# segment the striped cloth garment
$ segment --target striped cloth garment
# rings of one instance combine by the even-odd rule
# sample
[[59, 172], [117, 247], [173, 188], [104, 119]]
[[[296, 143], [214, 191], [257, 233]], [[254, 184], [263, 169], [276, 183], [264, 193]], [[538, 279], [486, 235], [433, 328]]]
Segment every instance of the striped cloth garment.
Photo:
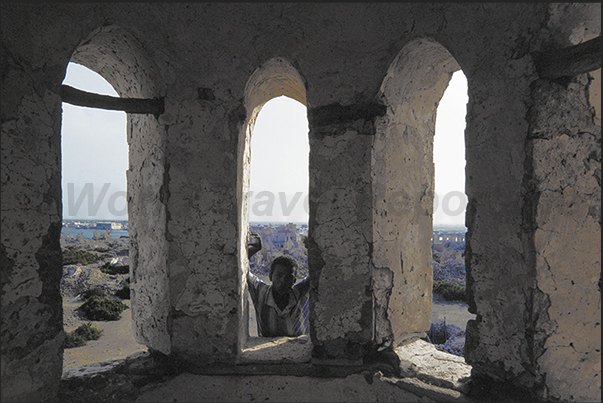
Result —
[[262, 337], [268, 337], [285, 336], [294, 337], [309, 333], [309, 302], [308, 298], [309, 282], [307, 277], [294, 284], [289, 296], [289, 303], [282, 312], [278, 307], [272, 294], [272, 286], [267, 284], [248, 271], [247, 278], [248, 286], [251, 298], [255, 307], [257, 320], [258, 334]]

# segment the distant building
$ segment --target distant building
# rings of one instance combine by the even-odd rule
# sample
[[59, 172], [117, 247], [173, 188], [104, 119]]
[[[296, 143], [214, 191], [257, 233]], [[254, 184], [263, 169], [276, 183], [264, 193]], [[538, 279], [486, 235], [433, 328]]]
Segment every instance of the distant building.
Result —
[[114, 223], [108, 222], [97, 222], [95, 226], [95, 229], [105, 230], [109, 230], [112, 229], [112, 224]]
[[434, 233], [432, 239], [432, 243], [435, 244], [440, 244], [448, 242], [465, 242], [465, 234], [463, 233]]

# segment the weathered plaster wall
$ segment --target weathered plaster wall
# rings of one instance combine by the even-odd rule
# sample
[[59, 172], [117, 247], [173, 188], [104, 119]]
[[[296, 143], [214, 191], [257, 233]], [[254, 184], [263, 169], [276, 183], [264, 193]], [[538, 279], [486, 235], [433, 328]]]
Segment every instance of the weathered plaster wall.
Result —
[[601, 153], [601, 127], [588, 100], [589, 75], [582, 75], [572, 80], [540, 80], [533, 85], [535, 105], [532, 114], [531, 136], [529, 144], [532, 149], [531, 161], [534, 171], [534, 195], [538, 200], [534, 216], [536, 277], [539, 297], [532, 308], [536, 320], [535, 337], [535, 359], [546, 379], [546, 387], [542, 393], [557, 399], [572, 401], [586, 401], [600, 399], [601, 393], [600, 367], [601, 363], [601, 296], [600, 291], [601, 269], [601, 187], [600, 183]]
[[[586, 295], [594, 293], [600, 299], [596, 289], [600, 270], [593, 276], [592, 267], [600, 267], [600, 218], [592, 225], [583, 209], [589, 205], [600, 206], [600, 183], [590, 179], [601, 159], [594, 154], [587, 158], [572, 150], [571, 140], [563, 146], [564, 139], [542, 142], [531, 138], [543, 136], [539, 127], [543, 125], [555, 132], [566, 125], [582, 132], [580, 150], [590, 150], [597, 141], [600, 148], [600, 127], [592, 129], [592, 118], [586, 98], [579, 104], [570, 91], [560, 94], [547, 90], [545, 96], [541, 93], [528, 57], [517, 55], [514, 61], [504, 63], [495, 61], [487, 77], [475, 74], [470, 81], [467, 126], [467, 192], [470, 199], [467, 216], [468, 283], [473, 295], [472, 311], [478, 314], [477, 320], [469, 322], [465, 357], [477, 373], [485, 373], [500, 379], [514, 379], [512, 384], [528, 386], [545, 397], [568, 399], [600, 399], [600, 372], [589, 372], [590, 360], [599, 361], [595, 338], [599, 340], [596, 302]], [[586, 340], [593, 340], [590, 351], [567, 365], [560, 340], [572, 338], [583, 333]], [[562, 282], [568, 271], [574, 273], [576, 262], [586, 272], [580, 292], [572, 292]], [[580, 206], [562, 198], [559, 192], [569, 195], [574, 192], [555, 182], [562, 177], [580, 184], [579, 195], [568, 198], [584, 199]], [[565, 379], [572, 365], [580, 368], [584, 380]], [[487, 243], [493, 229], [501, 242]], [[566, 249], [578, 241], [575, 255]], [[562, 314], [559, 310], [569, 304], [574, 308]], [[563, 221], [570, 213], [582, 218]], [[572, 162], [563, 163], [563, 155], [571, 155]], [[482, 90], [497, 95], [496, 99], [489, 98]], [[505, 138], [505, 147], [498, 143], [501, 135]], [[526, 120], [515, 120], [512, 116], [526, 116]], [[471, 133], [476, 129], [482, 133], [478, 137]], [[568, 333], [559, 330], [560, 322]], [[596, 25], [587, 23], [592, 32]], [[572, 315], [572, 320], [558, 318]], [[489, 185], [496, 177], [496, 186]]]
[[[3, 6], [2, 29], [1, 142], [2, 146], [1, 157], [1, 248], [0, 252], [2, 299], [1, 318], [1, 401], [31, 401], [56, 394], [62, 370], [62, 345], [64, 338], [62, 326], [62, 309], [59, 284], [62, 273], [62, 260], [59, 242], [62, 216], [60, 155], [61, 143], [60, 131], [61, 111], [59, 88], [67, 64], [60, 61], [68, 55], [60, 46], [53, 43], [41, 44], [33, 38], [51, 36], [55, 28], [38, 20], [30, 22], [28, 16], [9, 13], [12, 24], [6, 24]], [[53, 56], [45, 54], [49, 50]], [[26, 33], [21, 29], [26, 26]]]
[[[383, 81], [397, 54], [414, 38], [429, 38], [443, 46], [462, 68], [470, 83], [466, 138], [468, 213], [468, 280], [472, 294], [471, 309], [478, 317], [468, 328], [466, 357], [476, 373], [534, 388], [544, 385], [553, 396], [577, 395], [581, 382], [553, 385], [559, 377], [558, 356], [581, 376], [600, 375], [590, 363], [594, 348], [569, 354], [562, 345], [576, 323], [594, 326], [591, 278], [574, 276], [546, 246], [566, 242], [569, 232], [545, 240], [536, 229], [566, 224], [557, 217], [547, 218], [549, 200], [563, 212], [575, 214], [591, 232], [576, 231], [582, 241], [567, 257], [593, 267], [597, 257], [580, 255], [590, 251], [599, 229], [585, 208], [598, 205], [595, 199], [570, 206], [571, 200], [597, 193], [595, 183], [584, 181], [569, 200], [561, 200], [554, 177], [538, 176], [548, 165], [531, 159], [547, 150], [577, 149], [591, 165], [582, 169], [578, 157], [564, 168], [577, 178], [596, 171], [597, 158], [589, 153], [600, 132], [600, 100], [598, 125], [577, 124], [581, 131], [531, 142], [530, 110], [543, 111], [539, 124], [558, 112], [536, 100], [531, 52], [568, 44], [562, 33], [571, 31], [574, 44], [578, 33], [600, 27], [600, 21], [590, 17], [601, 5], [493, 4], [263, 4], [79, 4], [2, 5], [2, 396], [15, 400], [30, 400], [52, 395], [61, 373], [62, 338], [59, 281], [61, 273], [59, 237], [61, 216], [60, 171], [60, 84], [75, 49], [91, 49], [97, 68], [123, 96], [150, 97], [165, 96], [165, 114], [130, 119], [129, 207], [132, 212], [135, 266], [133, 272], [136, 333], [139, 339], [183, 364], [234, 363], [241, 345], [243, 239], [246, 234], [241, 167], [247, 152], [240, 141], [250, 117], [245, 102], [246, 86], [257, 67], [278, 56], [290, 61], [304, 81], [310, 128], [310, 236], [312, 340], [320, 357], [359, 359], [368, 349], [387, 341], [390, 331], [413, 332], [426, 326], [413, 320], [396, 322], [404, 280], [415, 282], [418, 277], [395, 277], [409, 266], [424, 267], [430, 201], [429, 166], [405, 175], [414, 176], [413, 197], [424, 194], [411, 221], [394, 228], [405, 236], [392, 244], [404, 252], [408, 240], [424, 246], [414, 255], [405, 255], [398, 271], [400, 255], [374, 256], [384, 246], [373, 210], [376, 193], [384, 191], [381, 183], [374, 187], [377, 123], [389, 110], [378, 98]], [[98, 27], [122, 27], [117, 42], [86, 43]], [[580, 95], [587, 84], [577, 81], [570, 91], [538, 86], [545, 94], [569, 94], [569, 101]], [[584, 285], [585, 291], [566, 284], [556, 290], [543, 265], [546, 258], [558, 283], [567, 278]], [[581, 298], [589, 309], [575, 309], [571, 320], [558, 307]], [[430, 154], [429, 139], [405, 151], [407, 157]], [[416, 306], [426, 312], [430, 290], [426, 290]], [[579, 108], [572, 112], [580, 122], [592, 112]], [[447, 73], [432, 79], [444, 89]], [[559, 334], [549, 332], [548, 324], [555, 321]], [[422, 271], [418, 278], [427, 283], [429, 274]], [[432, 104], [440, 97], [425, 93]], [[534, 199], [534, 190], [543, 191], [541, 199]], [[423, 120], [429, 132], [432, 117]]]
[[381, 374], [356, 374], [340, 378], [316, 378], [281, 375], [238, 376], [221, 377], [187, 374], [182, 375], [154, 388], [149, 388], [137, 398], [135, 402], [180, 401], [211, 402], [220, 401], [239, 402], [260, 401], [315, 402], [328, 402], [341, 401], [344, 395], [346, 401], [368, 402], [373, 401], [408, 402], [462, 402], [467, 401], [460, 392], [445, 389], [420, 382], [386, 377]]
[[[311, 215], [309, 225], [310, 242], [309, 253], [309, 266], [312, 285], [311, 294], [311, 335], [319, 358], [344, 358], [355, 360], [362, 358], [365, 352], [364, 348], [372, 343], [373, 329], [370, 259], [372, 216], [372, 192], [370, 182], [371, 143], [374, 130], [372, 118], [359, 116], [357, 111], [348, 111], [356, 106], [348, 108], [335, 108], [309, 111], [310, 137], [310, 207]], [[328, 168], [336, 165], [337, 169]]]
[[171, 352], [171, 330], [169, 326], [170, 298], [168, 267], [168, 255], [166, 238], [167, 224], [167, 205], [169, 183], [168, 168], [165, 157], [165, 129], [153, 116], [129, 115], [129, 168], [127, 172], [130, 249], [131, 287], [131, 302], [134, 334], [138, 342], [167, 354]]
[[431, 248], [434, 182], [433, 140], [437, 107], [452, 73], [460, 68], [447, 50], [433, 40], [419, 39], [407, 44], [394, 61], [381, 87], [381, 100], [387, 107], [387, 114], [377, 121], [372, 156], [373, 211], [374, 217], [373, 237], [374, 291], [376, 297], [376, 303], [383, 311], [376, 314], [380, 321], [375, 324], [378, 340], [394, 340], [394, 345], [398, 345], [406, 339], [426, 332], [430, 326], [433, 269], [431, 259]]
[[195, 91], [190, 98], [174, 100], [177, 104], [175, 110], [162, 118], [162, 123], [167, 125], [169, 173], [168, 231], [169, 247], [168, 263], [170, 287], [172, 331], [172, 349], [176, 355], [194, 363], [200, 359], [232, 361], [236, 355], [238, 320], [237, 298], [238, 292], [237, 237], [237, 196], [235, 192], [237, 175], [237, 128], [244, 115], [231, 105], [221, 105], [219, 101], [200, 99]]
[[[60, 378], [62, 367], [63, 320], [61, 298], [58, 286], [62, 271], [62, 258], [58, 241], [61, 228], [60, 163], [59, 155], [60, 147], [60, 98], [47, 87], [41, 86], [37, 92], [30, 87], [23, 87], [24, 93], [9, 87], [6, 91], [15, 97], [16, 110], [12, 108], [2, 109], [2, 247], [1, 251], [2, 279], [2, 345], [1, 352], [2, 400], [33, 400], [44, 394], [58, 392], [56, 380]], [[12, 79], [27, 75], [27, 71], [5, 70]]]
[[[488, 60], [488, 67], [469, 77], [469, 102], [467, 108], [466, 151], [466, 191], [469, 201], [466, 218], [468, 230], [466, 254], [467, 282], [472, 294], [469, 311], [478, 315], [475, 321], [469, 321], [467, 328], [466, 358], [478, 373], [485, 373], [496, 378], [513, 379], [520, 384], [533, 385], [531, 343], [527, 329], [531, 327], [529, 306], [534, 282], [533, 266], [529, 259], [527, 241], [531, 236], [530, 229], [525, 227], [523, 213], [526, 203], [523, 187], [524, 176], [529, 175], [524, 168], [526, 138], [528, 131], [528, 121], [517, 117], [526, 117], [530, 94], [530, 84], [534, 77], [530, 56], [525, 56], [510, 60]], [[494, 236], [498, 242], [491, 242]]]
[[[132, 312], [136, 337], [139, 342], [167, 354], [171, 351], [170, 329], [167, 322], [170, 310], [167, 265], [166, 224], [167, 220], [166, 205], [169, 191], [166, 164], [166, 138], [164, 126], [152, 115], [129, 114], [128, 122], [129, 168], [127, 172], [128, 194], [128, 208], [131, 248], [131, 264]], [[149, 59], [140, 42], [127, 30], [114, 24], [93, 31], [75, 49], [70, 61], [83, 65], [103, 76], [122, 97], [143, 98], [155, 98], [166, 92], [156, 72], [156, 67]]]

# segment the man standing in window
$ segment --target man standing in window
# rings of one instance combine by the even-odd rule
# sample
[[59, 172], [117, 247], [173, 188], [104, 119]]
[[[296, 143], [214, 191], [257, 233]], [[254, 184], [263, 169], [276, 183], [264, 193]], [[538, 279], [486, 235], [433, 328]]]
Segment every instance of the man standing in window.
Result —
[[[309, 281], [307, 276], [295, 284], [298, 267], [297, 261], [290, 256], [283, 255], [275, 258], [271, 264], [269, 277], [273, 285], [266, 284], [248, 270], [247, 277], [249, 292], [255, 308], [259, 336], [266, 337], [286, 336], [293, 337], [309, 333], [309, 323], [308, 319], [309, 309], [308, 291], [309, 287]], [[249, 259], [262, 248], [261, 239], [258, 234], [252, 233], [247, 249]]]

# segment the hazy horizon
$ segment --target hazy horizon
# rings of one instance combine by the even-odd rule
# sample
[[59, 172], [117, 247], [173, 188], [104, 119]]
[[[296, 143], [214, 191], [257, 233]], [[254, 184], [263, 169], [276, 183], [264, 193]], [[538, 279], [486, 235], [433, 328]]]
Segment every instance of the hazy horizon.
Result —
[[[67, 219], [63, 218], [62, 222], [72, 221], [85, 222], [114, 222], [129, 223], [129, 220], [102, 219], [88, 218], [83, 219], [77, 218], [69, 218]], [[308, 222], [281, 221], [280, 222], [270, 221], [250, 221], [249, 223], [250, 225], [265, 224], [272, 224], [285, 225], [289, 224], [304, 225], [308, 225]], [[464, 225], [454, 224], [433, 224], [433, 230], [444, 229], [467, 229]]]
[[[128, 168], [128, 147], [126, 139], [126, 112], [79, 107], [63, 103], [63, 115], [61, 132], [63, 219], [108, 221], [127, 220], [126, 172]], [[309, 182], [308, 158], [309, 150], [307, 108], [297, 101], [283, 96], [272, 99], [265, 104], [257, 117], [251, 140], [250, 191], [254, 192], [250, 199], [249, 221], [292, 222], [305, 222], [309, 219], [307, 201]], [[464, 227], [466, 198], [464, 191], [465, 181], [465, 157], [464, 132], [467, 97], [467, 85], [465, 77], [460, 70], [454, 74], [438, 106], [434, 139], [435, 191], [433, 225], [452, 225]], [[64, 83], [83, 90], [105, 95], [118, 96], [112, 86], [98, 74], [78, 64], [69, 63]], [[303, 197], [295, 199], [300, 191]], [[284, 195], [284, 203], [280, 195], [281, 191]]]

